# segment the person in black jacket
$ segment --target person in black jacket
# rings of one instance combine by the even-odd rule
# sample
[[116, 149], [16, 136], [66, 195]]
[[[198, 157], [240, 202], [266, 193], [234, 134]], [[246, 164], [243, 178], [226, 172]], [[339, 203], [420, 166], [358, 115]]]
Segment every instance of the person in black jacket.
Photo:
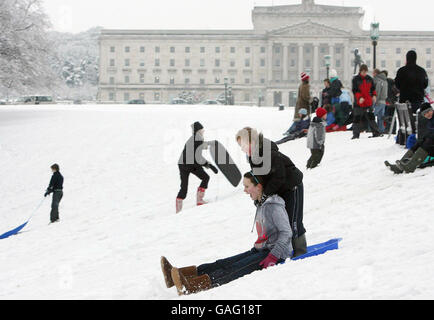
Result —
[[53, 193], [51, 209], [50, 218], [51, 223], [59, 222], [59, 206], [60, 202], [63, 197], [63, 185], [64, 179], [59, 171], [60, 169], [58, 163], [51, 166], [53, 174], [51, 178], [50, 183], [44, 195], [44, 198]]
[[285, 200], [285, 207], [288, 214], [290, 223], [293, 233], [293, 241], [294, 256], [298, 256], [307, 252], [306, 235], [305, 237], [306, 230], [303, 224], [303, 207], [304, 195], [303, 174], [288, 157], [280, 152], [278, 146], [273, 142], [265, 138], [254, 129], [247, 126], [236, 134], [236, 140], [242, 150], [246, 155], [254, 175], [264, 176], [266, 186], [263, 193], [265, 197], [277, 194]]
[[412, 106], [412, 113], [415, 114], [420, 107], [424, 101], [425, 94], [425, 90], [428, 85], [428, 77], [426, 71], [421, 67], [416, 64], [417, 59], [417, 55], [415, 51], [411, 50], [406, 55], [407, 62], [406, 66], [403, 67], [398, 70], [395, 80], [395, 85], [400, 92], [400, 97], [399, 99], [400, 103], [406, 103], [408, 100]]
[[218, 170], [212, 164], [208, 163], [201, 153], [208, 148], [208, 144], [204, 140], [204, 128], [201, 123], [195, 122], [192, 126], [193, 135], [186, 143], [178, 162], [181, 181], [181, 187], [176, 200], [176, 213], [179, 213], [182, 209], [183, 200], [187, 197], [189, 175], [192, 174], [198, 177], [202, 181], [197, 191], [197, 205], [199, 206], [207, 203], [203, 200], [210, 179], [209, 175], [204, 171], [203, 167], [211, 169], [214, 173], [218, 174]]

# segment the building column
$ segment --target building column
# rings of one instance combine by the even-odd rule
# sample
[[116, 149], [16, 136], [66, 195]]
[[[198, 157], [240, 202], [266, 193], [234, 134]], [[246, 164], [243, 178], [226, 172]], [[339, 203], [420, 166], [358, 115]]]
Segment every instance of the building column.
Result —
[[288, 82], [288, 63], [289, 53], [289, 49], [288, 45], [283, 44], [283, 76], [282, 80], [286, 82], [287, 80]]
[[299, 64], [298, 67], [298, 71], [299, 71], [297, 79], [300, 79], [300, 74], [304, 72], [304, 48], [303, 44], [299, 44], [298, 47], [298, 60]]
[[314, 75], [314, 81], [319, 81], [320, 68], [319, 53], [319, 44], [314, 44], [314, 52], [313, 65], [314, 71], [313, 69]]
[[269, 42], [268, 47], [268, 83], [271, 83], [273, 80], [273, 43], [271, 42]]

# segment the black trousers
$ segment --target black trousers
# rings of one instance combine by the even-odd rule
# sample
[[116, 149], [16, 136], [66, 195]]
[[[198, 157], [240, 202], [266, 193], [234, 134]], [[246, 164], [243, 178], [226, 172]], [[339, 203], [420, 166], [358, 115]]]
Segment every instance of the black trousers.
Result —
[[308, 159], [307, 166], [308, 169], [312, 169], [318, 166], [322, 160], [325, 150], [325, 145], [323, 145], [322, 149], [311, 149], [311, 157]]
[[378, 126], [375, 120], [375, 116], [372, 110], [372, 106], [371, 108], [363, 108], [359, 106], [355, 106], [354, 109], [353, 113], [354, 117], [353, 126], [353, 136], [358, 138], [360, 135], [361, 131], [368, 125], [374, 134], [380, 134], [378, 127]]
[[181, 182], [181, 186], [177, 198], [181, 199], [185, 199], [188, 191], [188, 187], [189, 175], [192, 174], [199, 178], [201, 181], [200, 188], [207, 189], [210, 178], [208, 174], [204, 170], [202, 166], [196, 165], [192, 165], [178, 164], [179, 169]]
[[57, 221], [59, 218], [59, 206], [60, 202], [63, 197], [63, 192], [61, 191], [56, 191], [53, 193], [52, 200], [50, 216], [50, 221], [53, 222]]
[[297, 238], [305, 234], [306, 230], [303, 224], [303, 219], [304, 197], [304, 187], [302, 182], [292, 190], [287, 192], [282, 195], [278, 194], [285, 200], [285, 207], [289, 217], [290, 226], [291, 226], [293, 234], [293, 238]]
[[428, 136], [423, 139], [423, 141], [419, 142], [418, 142], [413, 146], [411, 150], [414, 152], [415, 152], [420, 148], [424, 149], [429, 155], [430, 157], [434, 157], [434, 137], [432, 136]]

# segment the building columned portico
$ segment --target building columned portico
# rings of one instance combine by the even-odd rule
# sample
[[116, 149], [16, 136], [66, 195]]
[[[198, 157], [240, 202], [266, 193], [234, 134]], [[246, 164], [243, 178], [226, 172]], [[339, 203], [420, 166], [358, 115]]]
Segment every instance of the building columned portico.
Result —
[[[168, 103], [182, 92], [192, 92], [203, 99], [215, 99], [224, 92], [225, 77], [232, 88], [235, 104], [256, 105], [260, 96], [265, 98], [261, 105], [272, 106], [277, 104], [294, 105], [301, 72], [310, 74], [313, 92], [317, 94], [322, 88], [322, 83], [327, 74], [324, 56], [331, 55], [331, 68], [335, 69], [345, 86], [350, 86], [353, 70], [354, 49], [358, 47], [364, 61], [372, 68], [373, 61], [369, 32], [360, 28], [364, 13], [361, 8], [317, 5], [311, 0], [304, 0], [298, 5], [255, 7], [252, 13], [253, 30], [229, 30], [225, 31], [207, 30], [102, 30], [100, 37], [100, 77], [98, 98], [102, 101], [122, 102], [132, 99], [144, 99], [149, 103]], [[397, 69], [405, 64], [405, 52], [414, 48], [419, 54], [418, 62], [432, 76], [432, 48], [434, 44], [434, 32], [398, 32], [388, 31], [381, 33], [377, 57], [377, 68], [389, 70], [389, 76], [394, 76]]]

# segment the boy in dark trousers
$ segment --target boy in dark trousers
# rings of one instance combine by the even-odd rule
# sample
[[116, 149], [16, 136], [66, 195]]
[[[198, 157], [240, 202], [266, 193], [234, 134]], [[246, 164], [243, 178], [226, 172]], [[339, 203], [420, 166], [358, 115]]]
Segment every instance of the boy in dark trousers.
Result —
[[308, 148], [311, 149], [311, 154], [312, 154], [307, 163], [307, 169], [313, 169], [319, 165], [323, 157], [325, 149], [326, 126], [327, 112], [324, 108], [318, 108], [316, 112], [316, 117], [312, 121], [308, 132], [307, 143]]
[[59, 164], [55, 164], [50, 167], [53, 173], [51, 178], [50, 183], [44, 195], [44, 198], [53, 193], [51, 209], [50, 218], [51, 223], [58, 222], [59, 220], [59, 206], [60, 202], [63, 197], [63, 183], [64, 179], [59, 170]]
[[193, 135], [186, 143], [178, 162], [179, 172], [180, 170], [181, 187], [176, 200], [176, 213], [178, 213], [182, 210], [183, 200], [187, 197], [189, 175], [193, 174], [199, 178], [202, 181], [200, 186], [197, 191], [197, 205], [199, 206], [207, 203], [203, 199], [210, 179], [209, 175], [204, 171], [203, 167], [210, 169], [217, 175], [218, 171], [212, 164], [208, 163], [202, 155], [202, 151], [208, 149], [208, 144], [204, 140], [204, 128], [201, 123], [195, 122], [192, 126]]

